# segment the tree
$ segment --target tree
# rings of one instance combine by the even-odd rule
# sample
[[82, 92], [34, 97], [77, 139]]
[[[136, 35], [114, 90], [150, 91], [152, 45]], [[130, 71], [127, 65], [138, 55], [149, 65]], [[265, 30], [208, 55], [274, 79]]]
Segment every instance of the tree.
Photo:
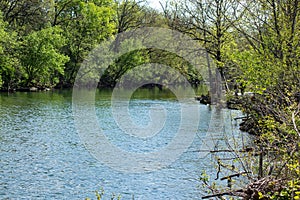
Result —
[[[238, 1], [224, 0], [219, 1], [211, 0], [204, 0], [206, 1], [198, 0], [194, 1], [190, 0], [184, 1], [173, 1], [164, 7], [164, 12], [169, 21], [169, 26], [174, 29], [189, 35], [196, 40], [200, 42], [212, 57], [216, 63], [220, 74], [224, 82], [225, 88], [229, 90], [227, 83], [226, 70], [226, 59], [224, 50], [224, 46], [231, 42], [232, 38], [231, 32], [233, 31], [233, 24], [236, 23], [243, 14], [243, 9], [240, 9]], [[238, 16], [237, 19], [233, 19], [233, 16]]]
[[27, 87], [30, 86], [47, 87], [51, 87], [55, 86], [58, 82], [59, 75], [64, 74], [64, 67], [65, 63], [70, 59], [59, 51], [65, 44], [65, 39], [62, 35], [62, 30], [58, 27], [49, 27], [32, 33], [25, 37], [23, 42], [20, 48], [20, 57], [22, 77], [22, 85]]
[[116, 0], [116, 4], [117, 6], [116, 10], [117, 12], [116, 19], [117, 29], [117, 33], [121, 33], [126, 31], [131, 30], [142, 27], [149, 26], [153, 26], [159, 16], [159, 15], [156, 11], [149, 8], [145, 5], [145, 0], [135, 1], [137, 0], [119, 0], [121, 1]]
[[0, 12], [0, 88], [4, 87], [8, 90], [10, 90], [16, 83], [18, 78], [17, 77], [17, 67], [19, 64], [16, 53], [15, 54], [15, 49], [18, 45], [16, 41], [16, 33], [8, 30], [8, 25], [7, 23], [3, 21], [3, 19], [1, 11]]
[[[300, 0], [277, 1], [260, 0], [246, 5], [242, 0], [239, 5], [246, 10], [241, 22], [233, 25], [239, 33], [239, 37], [236, 44], [239, 44], [233, 49], [232, 56], [232, 61], [234, 65], [240, 73], [238, 78], [247, 83], [247, 89], [254, 92], [253, 97], [242, 97], [240, 104], [241, 108], [246, 116], [243, 126], [244, 130], [249, 132], [254, 135], [255, 144], [251, 149], [252, 154], [257, 156], [254, 166], [249, 173], [253, 175], [249, 177], [250, 183], [242, 189], [228, 189], [223, 192], [213, 191], [215, 194], [206, 197], [220, 197], [224, 195], [235, 195], [244, 197], [246, 199], [295, 199], [300, 198], [298, 191], [300, 187], [300, 159], [299, 148], [300, 134], [299, 130], [300, 124], [300, 95], [299, 91], [300, 85], [300, 81], [299, 77], [300, 71], [299, 61], [300, 39], [299, 35], [300, 27], [299, 12]], [[243, 166], [242, 161], [240, 165]]]
[[66, 62], [65, 74], [61, 78], [61, 85], [65, 85], [69, 86], [73, 84], [77, 72], [81, 64], [91, 50], [95, 48], [100, 42], [109, 37], [115, 32], [115, 26], [114, 19], [115, 15], [114, 4], [112, 0], [91, 0], [87, 1], [79, 0], [70, 0], [56, 1], [52, 1], [50, 12], [52, 26], [59, 25], [64, 29], [63, 35], [67, 38], [67, 43], [63, 51], [71, 58], [67, 64]]
[[[200, 83], [201, 77], [190, 65], [181, 58], [169, 52], [165, 52], [157, 49], [144, 49], [139, 51], [135, 51], [122, 56], [117, 62], [113, 70], [106, 73], [104, 78], [102, 78], [102, 83], [103, 83], [110, 78], [113, 80], [110, 80], [111, 84], [104, 84], [107, 85], [114, 86], [116, 81], [128, 70], [132, 69], [133, 67], [147, 62], [164, 64], [170, 66], [175, 69], [179, 71], [186, 76], [190, 83], [196, 86]], [[117, 1], [117, 18], [116, 22], [117, 26], [117, 34], [116, 39], [114, 45], [114, 51], [118, 52], [121, 45], [119, 41], [122, 41], [121, 35], [120, 33], [132, 30], [133, 34], [135, 29], [144, 27], [148, 26], [163, 27], [167, 27], [168, 25], [163, 15], [154, 10], [150, 9], [145, 6], [145, 1], [125, 0], [123, 1]], [[149, 77], [154, 76], [157, 74], [165, 75], [173, 73], [164, 71], [166, 69], [158, 69], [157, 67], [157, 72], [154, 74], [148, 74]], [[136, 73], [131, 75], [132, 79], [140, 79], [145, 76], [146, 72], [141, 73], [143, 74]], [[147, 38], [147, 32], [145, 32], [145, 38]], [[165, 82], [165, 85], [172, 84]], [[168, 39], [164, 38], [165, 42]], [[161, 86], [157, 85], [156, 86], [161, 88]], [[143, 48], [141, 45], [141, 49]]]
[[47, 10], [45, 6], [47, 2], [48, 1], [30, 0], [1, 0], [0, 3], [0, 9], [1, 9], [3, 13], [4, 19], [9, 24], [10, 28], [12, 28], [17, 31], [19, 35], [25, 35], [29, 33], [33, 30], [39, 30], [44, 27], [47, 21]]
[[[117, 53], [122, 48], [126, 48], [128, 52], [116, 60], [115, 63], [111, 64], [104, 74], [100, 81], [100, 87], [114, 87], [116, 84], [125, 73], [136, 66], [149, 62], [149, 54], [147, 50], [143, 48], [142, 44], [133, 44], [133, 40], [121, 38], [122, 33], [127, 31], [131, 31], [144, 26], [150, 25], [153, 19], [154, 12], [149, 11], [146, 7], [141, 4], [145, 2], [143, 1], [138, 2], [134, 0], [123, 0], [121, 1], [116, 1], [116, 15], [115, 19], [116, 27], [116, 37], [113, 46], [112, 50]], [[136, 46], [140, 47], [140, 50], [134, 50], [130, 51], [132, 46]], [[138, 78], [136, 76], [132, 78]]]
[[[252, 9], [248, 9], [248, 13], [243, 26], [237, 27], [240, 31], [249, 42], [249, 48], [241, 52], [238, 61], [243, 72], [242, 78], [248, 81], [248, 87], [259, 94], [249, 103], [243, 105], [244, 111], [248, 114], [253, 126], [257, 126], [256, 132], [262, 149], [266, 154], [263, 160], [265, 165], [261, 171], [260, 177], [264, 177], [267, 175], [262, 172], [267, 168], [274, 168], [271, 174], [281, 180], [286, 180], [284, 189], [287, 199], [297, 195], [293, 191], [300, 185], [299, 160], [299, 142], [300, 136], [299, 132], [300, 120], [299, 114], [300, 104], [299, 92], [300, 84], [299, 74], [300, 74], [299, 56], [300, 48], [300, 39], [299, 35], [300, 27], [300, 15], [299, 11], [300, 5], [300, 0], [276, 1], [267, 1], [261, 0], [252, 5]], [[263, 195], [268, 196], [268, 194], [263, 193]]]

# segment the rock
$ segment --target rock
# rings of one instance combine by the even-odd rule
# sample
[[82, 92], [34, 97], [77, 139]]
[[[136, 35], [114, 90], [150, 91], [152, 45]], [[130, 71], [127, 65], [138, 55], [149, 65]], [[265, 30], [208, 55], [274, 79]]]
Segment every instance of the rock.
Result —
[[30, 87], [29, 90], [29, 91], [34, 92], [38, 91], [38, 88], [34, 87]]
[[195, 97], [196, 101], [197, 100], [202, 104], [208, 105], [206, 104], [211, 104], [211, 100], [209, 95], [203, 95]]

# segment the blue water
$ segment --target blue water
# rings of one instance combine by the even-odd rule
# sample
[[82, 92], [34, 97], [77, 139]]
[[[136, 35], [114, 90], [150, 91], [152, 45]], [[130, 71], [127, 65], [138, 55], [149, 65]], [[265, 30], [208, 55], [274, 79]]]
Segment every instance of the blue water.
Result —
[[[128, 173], [115, 170], [97, 160], [89, 153], [81, 142], [74, 124], [72, 109], [71, 91], [57, 91], [55, 92], [0, 94], [0, 199], [84, 199], [88, 197], [95, 199], [94, 191], [102, 188], [106, 191], [104, 199], [110, 199], [111, 193], [120, 194], [123, 199], [150, 199], [200, 199], [203, 194], [199, 187], [201, 183], [198, 179], [203, 170], [213, 170], [213, 161], [210, 156], [200, 157], [198, 151], [201, 146], [201, 140], [208, 128], [213, 111], [207, 106], [199, 105], [201, 117], [197, 134], [191, 146], [172, 164], [156, 171], [146, 171], [142, 173]], [[129, 151], [142, 152], [151, 151], [169, 143], [177, 130], [180, 117], [178, 109], [179, 103], [171, 93], [142, 91], [134, 96], [130, 103], [130, 113], [134, 122], [145, 126], [149, 120], [148, 112], [151, 105], [159, 105], [164, 107], [167, 113], [166, 123], [160, 133], [149, 139], [141, 139], [124, 134], [118, 128], [111, 113], [110, 92], [98, 92], [95, 104], [98, 120], [108, 138], [116, 145]], [[194, 99], [187, 99], [186, 103], [192, 103]], [[231, 124], [230, 120], [226, 123]]]

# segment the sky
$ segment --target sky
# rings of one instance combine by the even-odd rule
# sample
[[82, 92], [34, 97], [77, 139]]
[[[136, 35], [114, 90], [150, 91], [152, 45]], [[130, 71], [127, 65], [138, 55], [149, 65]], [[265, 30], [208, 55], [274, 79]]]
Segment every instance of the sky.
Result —
[[149, 4], [152, 8], [159, 9], [160, 11], [161, 7], [159, 2], [162, 1], [160, 2], [164, 2], [164, 0], [147, 0]]

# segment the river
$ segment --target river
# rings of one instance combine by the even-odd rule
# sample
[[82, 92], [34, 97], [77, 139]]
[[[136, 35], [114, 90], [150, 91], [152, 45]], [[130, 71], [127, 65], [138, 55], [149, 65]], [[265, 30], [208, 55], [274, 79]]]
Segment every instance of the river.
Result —
[[[72, 110], [72, 92], [67, 90], [60, 91], [40, 92], [33, 93], [17, 92], [12, 94], [0, 93], [0, 199], [84, 199], [88, 197], [95, 199], [94, 191], [103, 188], [105, 192], [105, 199], [110, 199], [111, 193], [120, 194], [125, 199], [153, 199], [200, 199], [203, 194], [199, 188], [201, 184], [199, 177], [202, 171], [213, 172], [213, 159], [209, 156], [200, 155], [199, 151], [209, 126], [212, 121], [223, 124], [224, 133], [238, 132], [232, 118], [240, 115], [240, 111], [233, 111], [225, 109], [219, 112], [205, 105], [199, 105], [200, 121], [196, 136], [187, 150], [172, 163], [158, 170], [135, 173], [119, 171], [99, 161], [89, 153], [81, 141], [75, 126]], [[95, 105], [97, 116], [105, 133], [121, 148], [142, 152], [148, 152], [171, 141], [180, 120], [179, 103], [171, 92], [155, 90], [142, 89], [134, 93], [130, 102], [129, 111], [134, 121], [138, 124], [145, 125], [149, 119], [148, 112], [152, 105], [163, 106], [167, 114], [166, 122], [160, 133], [149, 139], [140, 139], [122, 134], [118, 128], [111, 113], [111, 91], [97, 91]], [[187, 98], [185, 104], [195, 104], [193, 98]]]

